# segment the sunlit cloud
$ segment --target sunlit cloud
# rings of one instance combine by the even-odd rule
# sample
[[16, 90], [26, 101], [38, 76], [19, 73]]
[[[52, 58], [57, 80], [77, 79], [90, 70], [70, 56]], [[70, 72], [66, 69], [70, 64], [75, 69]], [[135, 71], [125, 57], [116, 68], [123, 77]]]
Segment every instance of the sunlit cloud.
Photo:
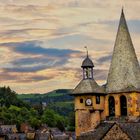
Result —
[[35, 0], [1, 0], [0, 3], [0, 76], [1, 85], [9, 85], [15, 90], [20, 93], [36, 92], [45, 93], [45, 92], [59, 88], [74, 88], [77, 83], [82, 79], [82, 73], [81, 64], [86, 55], [86, 52], [84, 46], [88, 47], [90, 59], [91, 58], [95, 66], [94, 71], [94, 78], [100, 85], [105, 84], [111, 59], [114, 44], [122, 5], [124, 6], [124, 10], [132, 39], [139, 61], [140, 59], [140, 29], [139, 31], [140, 17], [140, 0], [127, 1], [119, 0], [104, 0], [104, 2], [95, 0], [39, 0], [39, 2]]

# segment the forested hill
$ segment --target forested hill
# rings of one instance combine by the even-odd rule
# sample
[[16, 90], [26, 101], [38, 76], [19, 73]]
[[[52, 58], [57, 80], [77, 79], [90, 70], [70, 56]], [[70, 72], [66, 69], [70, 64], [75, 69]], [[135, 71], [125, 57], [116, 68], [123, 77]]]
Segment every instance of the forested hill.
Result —
[[[5, 124], [16, 124], [20, 129], [20, 125], [25, 122], [29, 124], [34, 128], [36, 129], [42, 125], [40, 124], [46, 124], [50, 127], [58, 127], [61, 131], [65, 129], [74, 131], [75, 123], [74, 118], [74, 110], [73, 97], [69, 95], [71, 91], [72, 90], [62, 89], [57, 90], [44, 94], [18, 94], [13, 91], [8, 87], [0, 87], [0, 120]], [[45, 106], [43, 105], [46, 104]]]
[[43, 94], [19, 94], [17, 95], [19, 99], [23, 99], [21, 100], [28, 102], [32, 105], [36, 105], [42, 103], [46, 103], [48, 109], [51, 109], [62, 115], [66, 116], [70, 113], [74, 111], [74, 104], [73, 102], [74, 98], [75, 97], [71, 96], [70, 97], [71, 89], [57, 89], [59, 90], [55, 90], [51, 92]]
[[73, 97], [71, 95], [70, 97], [71, 90], [69, 89], [58, 89], [53, 91], [52, 91], [48, 93], [40, 94], [30, 93], [32, 94], [19, 94], [17, 95], [19, 99], [21, 99], [28, 102], [44, 102], [48, 103], [53, 102], [60, 102], [73, 101]]

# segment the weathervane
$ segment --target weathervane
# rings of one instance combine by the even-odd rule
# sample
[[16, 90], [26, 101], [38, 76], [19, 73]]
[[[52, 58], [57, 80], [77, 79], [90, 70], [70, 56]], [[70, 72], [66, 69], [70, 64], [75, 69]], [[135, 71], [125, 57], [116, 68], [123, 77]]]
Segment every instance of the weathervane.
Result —
[[87, 56], [88, 58], [88, 50], [87, 46], [83, 47], [86, 49]]

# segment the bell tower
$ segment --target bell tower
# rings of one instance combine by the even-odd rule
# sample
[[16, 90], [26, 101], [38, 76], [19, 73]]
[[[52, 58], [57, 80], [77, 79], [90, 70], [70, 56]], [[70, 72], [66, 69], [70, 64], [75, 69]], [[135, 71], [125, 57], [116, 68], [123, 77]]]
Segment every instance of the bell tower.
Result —
[[100, 122], [100, 121], [104, 119], [104, 115], [105, 116], [103, 111], [104, 107], [104, 97], [105, 95], [104, 88], [98, 85], [94, 79], [93, 73], [93, 69], [94, 65], [91, 59], [89, 57], [88, 52], [87, 50], [87, 54], [84, 60], [83, 60], [81, 68], [83, 69], [83, 78], [73, 91], [72, 95], [75, 97], [75, 113], [76, 119], [75, 117], [76, 123], [76, 136], [79, 136], [82, 132], [86, 132], [94, 129]]
[[83, 72], [83, 79], [93, 79], [93, 69], [94, 65], [90, 58], [89, 59], [87, 47], [85, 47], [87, 51], [87, 55], [83, 62], [81, 68], [82, 66]]
[[[122, 136], [122, 132], [117, 133], [119, 129], [122, 130], [133, 137], [138, 136], [138, 137], [133, 139], [139, 139], [140, 133], [139, 131], [140, 127], [139, 120], [140, 122], [140, 67], [135, 51], [131, 38], [125, 17], [123, 9], [122, 10], [118, 30], [115, 43], [111, 62], [107, 79], [107, 83], [103, 86], [99, 86], [94, 79], [94, 65], [88, 54], [88, 49], [87, 54], [85, 58], [82, 63], [83, 75], [80, 82], [75, 88], [72, 93], [75, 98], [74, 102], [75, 106], [76, 126], [76, 136], [85, 139], [95, 139], [99, 136], [102, 136], [97, 139], [108, 139], [112, 138], [112, 134], [116, 134], [114, 136], [115, 140], [118, 140]], [[115, 122], [118, 123], [117, 129], [113, 126]], [[109, 125], [110, 127], [108, 130], [106, 129]], [[106, 131], [105, 133], [101, 133], [102, 131]], [[87, 131], [94, 131], [90, 133]], [[126, 131], [130, 129], [130, 131]], [[104, 136], [108, 133], [108, 135]], [[113, 123], [113, 125], [110, 124]], [[118, 127], [121, 126], [121, 128]], [[85, 132], [85, 134], [82, 133]]]

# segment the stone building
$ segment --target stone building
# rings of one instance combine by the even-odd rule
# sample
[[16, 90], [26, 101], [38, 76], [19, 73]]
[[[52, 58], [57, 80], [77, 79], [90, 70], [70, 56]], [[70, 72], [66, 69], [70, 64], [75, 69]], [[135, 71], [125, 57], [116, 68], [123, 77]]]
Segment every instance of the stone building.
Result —
[[117, 34], [113, 52], [111, 63], [109, 71], [106, 85], [99, 86], [94, 79], [93, 69], [94, 65], [92, 61], [89, 57], [88, 54], [82, 64], [83, 74], [83, 78], [73, 91], [72, 95], [75, 97], [75, 103], [76, 125], [76, 135], [79, 140], [83, 140], [87, 139], [96, 140], [100, 139], [107, 140], [111, 139], [112, 140], [131, 140], [129, 139], [140, 140], [140, 125], [139, 121], [140, 113], [140, 68], [133, 45], [129, 32], [125, 18], [123, 10], [122, 11]]

